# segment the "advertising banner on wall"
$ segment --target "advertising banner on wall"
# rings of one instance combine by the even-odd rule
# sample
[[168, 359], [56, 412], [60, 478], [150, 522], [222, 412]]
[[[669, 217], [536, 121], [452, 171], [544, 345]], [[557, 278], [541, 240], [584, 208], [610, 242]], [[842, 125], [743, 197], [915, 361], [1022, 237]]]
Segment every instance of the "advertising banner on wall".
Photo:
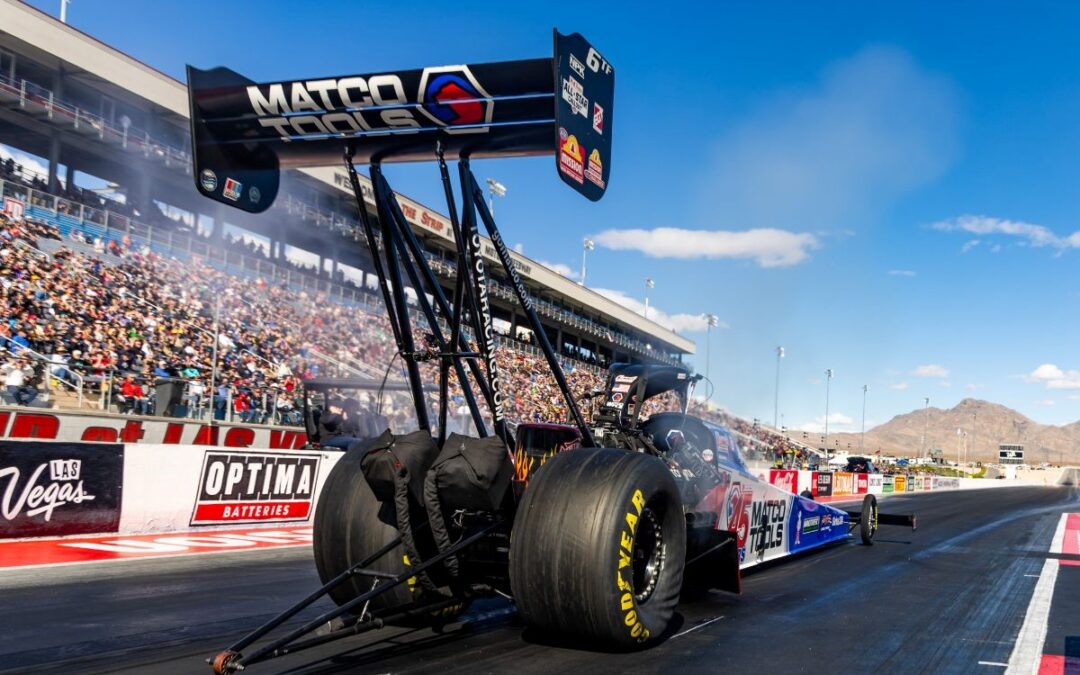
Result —
[[894, 493], [894, 476], [884, 476], [882, 479], [882, 493]]
[[880, 474], [868, 474], [868, 492], [875, 495], [883, 493], [884, 477]]
[[856, 482], [856, 494], [867, 494], [869, 489], [869, 483], [868, 474], [864, 473], [858, 473], [855, 478]]
[[770, 470], [770, 483], [775, 486], [787, 492], [797, 493], [799, 489], [799, 471], [795, 470], [775, 470]]
[[837, 472], [833, 474], [832, 495], [850, 495], [855, 493], [854, 476], [852, 473], [844, 472]]
[[240, 523], [300, 521], [307, 519], [313, 508], [313, 501], [319, 473], [320, 457], [316, 455], [243, 451], [214, 451], [206, 450], [190, 525], [214, 525]]
[[897, 475], [893, 477], [893, 483], [895, 492], [906, 492], [906, 476], [902, 475]]
[[817, 472], [815, 475], [815, 496], [832, 496], [833, 480], [833, 476], [831, 473], [823, 472]]
[[123, 445], [0, 441], [0, 538], [16, 538], [117, 532], [120, 520], [124, 449]]

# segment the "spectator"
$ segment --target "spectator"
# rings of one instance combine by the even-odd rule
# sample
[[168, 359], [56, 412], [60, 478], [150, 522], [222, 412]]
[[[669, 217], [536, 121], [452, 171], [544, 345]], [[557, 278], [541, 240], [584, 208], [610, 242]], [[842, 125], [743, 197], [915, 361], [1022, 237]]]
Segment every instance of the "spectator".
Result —
[[17, 405], [29, 406], [35, 399], [38, 393], [35, 387], [31, 385], [35, 372], [26, 355], [12, 357], [2, 368], [5, 387], [8, 393], [14, 400]]

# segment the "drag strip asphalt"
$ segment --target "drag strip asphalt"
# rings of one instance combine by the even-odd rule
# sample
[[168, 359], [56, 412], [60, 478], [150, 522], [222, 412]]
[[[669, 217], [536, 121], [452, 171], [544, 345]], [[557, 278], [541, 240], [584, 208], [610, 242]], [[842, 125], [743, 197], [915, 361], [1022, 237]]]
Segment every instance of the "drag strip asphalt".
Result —
[[[1080, 512], [1080, 492], [1075, 488], [1019, 487], [895, 496], [881, 503], [883, 513], [919, 513], [919, 531], [883, 527], [873, 547], [848, 542], [747, 573], [740, 596], [716, 592], [701, 600], [680, 605], [672, 637], [649, 651], [615, 655], [549, 643], [520, 629], [508, 602], [496, 600], [475, 604], [463, 621], [437, 633], [430, 630], [385, 629], [250, 667], [245, 673], [433, 672], [441, 673], [664, 672], [770, 671], [788, 673], [843, 672], [947, 672], [1004, 673], [1063, 512]], [[0, 636], [0, 672], [67, 672], [210, 673], [203, 661], [318, 586], [318, 581], [308, 547], [9, 571], [0, 572], [0, 603], [6, 621]], [[1080, 636], [1080, 602], [1056, 602], [1050, 613], [1049, 633], [1057, 645]], [[331, 607], [325, 600], [289, 624]]]

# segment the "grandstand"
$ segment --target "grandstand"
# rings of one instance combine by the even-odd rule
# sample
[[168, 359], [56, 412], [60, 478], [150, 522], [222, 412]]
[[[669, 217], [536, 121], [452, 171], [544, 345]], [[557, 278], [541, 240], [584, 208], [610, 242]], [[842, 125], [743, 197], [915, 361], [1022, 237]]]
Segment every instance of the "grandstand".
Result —
[[[47, 159], [46, 175], [35, 175], [24, 170], [4, 174], [4, 195], [25, 205], [26, 215], [107, 240], [131, 236], [146, 240], [159, 255], [203, 256], [212, 266], [237, 272], [284, 276], [291, 288], [336, 295], [370, 305], [375, 304], [371, 258], [359, 234], [354, 201], [342, 170], [318, 169], [286, 172], [276, 207], [258, 218], [230, 211], [226, 224], [224, 209], [199, 198], [192, 186], [186, 96], [183, 84], [17, 0], [0, 0], [0, 143]], [[562, 355], [600, 364], [618, 361], [676, 362], [694, 350], [693, 342], [556, 273], [522, 255], [514, 254], [515, 266], [534, 296], [548, 337]], [[452, 283], [452, 248], [447, 219], [435, 210], [402, 196], [401, 205], [444, 283]], [[529, 339], [523, 320], [513, 309], [506, 280], [494, 275], [493, 297], [495, 321], [509, 337]], [[112, 184], [123, 200], [113, 200], [73, 186], [79, 172]], [[494, 261], [490, 243], [484, 242], [485, 253]]]
[[[257, 217], [230, 211], [199, 197], [193, 188], [184, 84], [17, 0], [0, 0], [0, 144], [43, 159], [40, 171], [9, 158], [0, 165], [0, 292], [5, 302], [0, 311], [0, 404], [91, 410], [124, 415], [153, 414], [157, 408], [153, 381], [165, 376], [184, 380], [184, 404], [177, 414], [199, 419], [295, 426], [299, 381], [314, 376], [381, 377], [394, 360], [393, 343], [376, 288], [371, 256], [360, 232], [348, 179], [340, 169], [312, 169], [284, 172], [282, 192], [272, 210]], [[563, 362], [572, 391], [578, 396], [602, 386], [604, 367], [614, 361], [678, 363], [695, 349], [693, 342], [515, 252], [516, 269], [534, 297], [543, 326]], [[498, 356], [507, 391], [514, 392], [508, 416], [519, 421], [566, 421], [558, 391], [518, 312], [508, 283], [491, 264], [493, 313], [500, 334]], [[399, 194], [403, 210], [423, 245], [434, 270], [448, 291], [454, 282], [454, 246], [444, 214]], [[770, 462], [805, 460], [810, 451], [790, 439], [718, 412], [696, 411], [732, 428], [751, 453]], [[405, 426], [411, 406], [399, 397], [380, 402], [393, 423]], [[83, 173], [109, 189], [93, 190], [75, 185]], [[461, 393], [453, 383], [451, 409], [465, 412]], [[496, 262], [490, 242], [483, 241], [484, 255]], [[374, 219], [369, 182], [361, 177]]]

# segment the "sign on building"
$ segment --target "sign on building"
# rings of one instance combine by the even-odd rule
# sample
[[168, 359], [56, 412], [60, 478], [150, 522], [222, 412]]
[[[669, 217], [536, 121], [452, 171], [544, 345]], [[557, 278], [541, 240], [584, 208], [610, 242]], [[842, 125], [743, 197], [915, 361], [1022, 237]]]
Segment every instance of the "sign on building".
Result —
[[1014, 444], [999, 444], [999, 463], [1005, 465], [1011, 464], [1018, 465], [1024, 463], [1024, 453], [1022, 445]]

